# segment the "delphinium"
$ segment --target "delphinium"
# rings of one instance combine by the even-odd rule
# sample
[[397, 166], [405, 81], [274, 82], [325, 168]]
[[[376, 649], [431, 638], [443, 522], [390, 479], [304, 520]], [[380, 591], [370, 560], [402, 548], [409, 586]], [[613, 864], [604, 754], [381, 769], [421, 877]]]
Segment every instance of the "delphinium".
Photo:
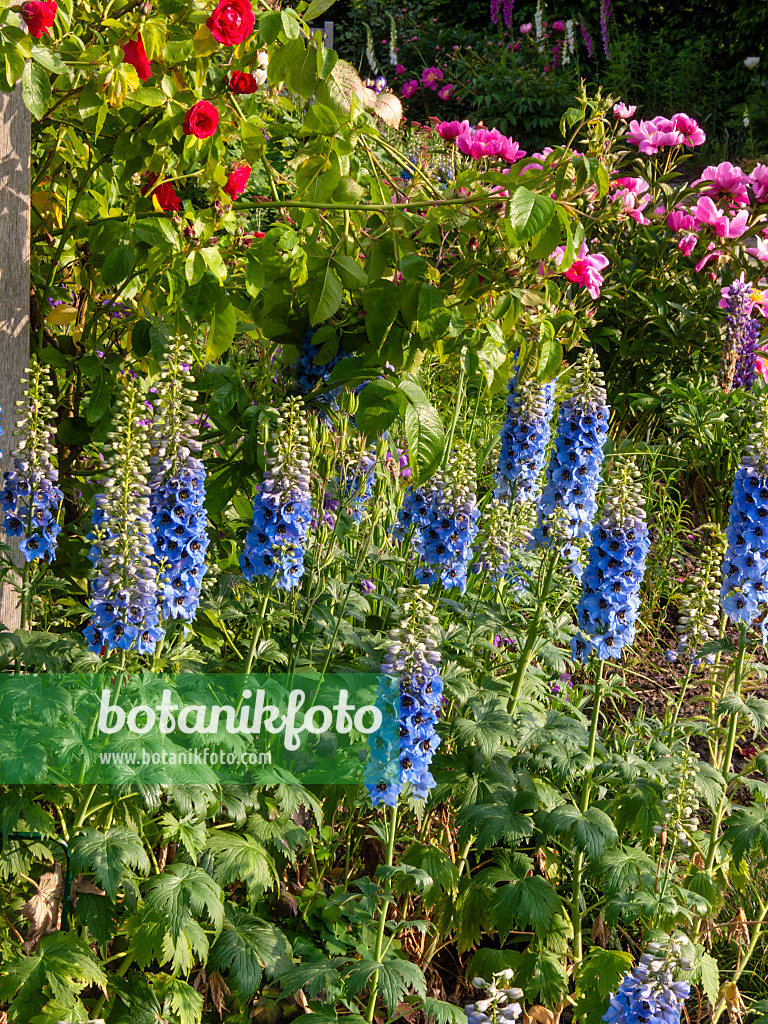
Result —
[[[754, 377], [754, 358], [752, 363], [750, 380], [748, 352], [743, 351], [753, 345], [751, 314], [754, 302], [752, 283], [736, 279], [727, 289], [723, 288], [723, 299], [721, 303], [726, 310], [725, 322], [726, 328], [726, 339], [723, 349], [719, 371], [719, 378], [722, 389], [729, 393], [737, 385], [737, 370], [741, 379], [749, 379], [750, 386]], [[744, 364], [740, 366], [743, 356]]]
[[681, 1009], [690, 993], [689, 982], [673, 980], [675, 969], [692, 970], [692, 962], [682, 956], [682, 941], [674, 938], [666, 944], [657, 942], [649, 943], [633, 971], [626, 974], [616, 994], [611, 996], [608, 1010], [602, 1019], [610, 1024], [679, 1024]]
[[697, 557], [693, 573], [685, 582], [679, 604], [679, 618], [676, 628], [678, 643], [676, 649], [666, 652], [667, 661], [676, 661], [680, 658], [693, 656], [692, 666], [696, 667], [702, 659], [695, 657], [697, 651], [711, 639], [718, 635], [720, 575], [726, 548], [726, 537], [720, 527], [710, 522], [696, 531], [704, 545]]
[[443, 691], [440, 669], [441, 658], [436, 639], [438, 622], [425, 585], [401, 589], [396, 592], [401, 617], [389, 634], [389, 646], [381, 664], [381, 679], [377, 702], [386, 723], [388, 714], [399, 704], [399, 743], [395, 736], [372, 740], [371, 756], [365, 770], [364, 779], [374, 807], [382, 802], [390, 806], [395, 805], [405, 783], [410, 783], [415, 798], [426, 800], [435, 783], [429, 768], [439, 740], [435, 730]]
[[466, 590], [468, 569], [472, 556], [472, 543], [476, 535], [479, 510], [477, 503], [474, 458], [472, 451], [465, 442], [459, 441], [455, 445], [446, 468], [438, 471], [433, 478], [434, 496], [423, 514], [421, 527], [413, 540], [413, 547], [422, 562], [417, 571], [417, 579], [427, 584], [439, 581], [447, 588], [458, 588], [462, 595]]
[[206, 470], [200, 457], [201, 449], [190, 403], [191, 396], [187, 385], [192, 381], [181, 344], [178, 340], [158, 383], [153, 430], [155, 453], [150, 459], [152, 528], [155, 557], [158, 567], [163, 617], [193, 621], [199, 604], [202, 581], [206, 572], [205, 555], [208, 547], [207, 516], [204, 505]]
[[599, 659], [619, 658], [624, 646], [633, 642], [640, 605], [640, 590], [650, 543], [635, 460], [626, 457], [607, 491], [600, 520], [592, 527], [587, 566], [583, 575], [583, 589], [578, 604], [577, 615], [580, 632], [570, 641], [574, 658], [586, 662], [593, 651]]
[[537, 482], [544, 464], [551, 430], [551, 418], [554, 405], [555, 382], [541, 384], [537, 382], [519, 383], [517, 371], [508, 385], [507, 411], [501, 434], [501, 448], [496, 473], [495, 496], [513, 499], [520, 502], [534, 500], [538, 493]]
[[697, 815], [700, 799], [696, 770], [693, 766], [696, 756], [690, 750], [685, 749], [681, 760], [664, 773], [664, 797], [660, 806], [663, 817], [663, 824], [653, 826], [653, 831], [661, 838], [664, 845], [670, 844], [671, 850], [669, 855], [673, 857], [674, 849], [678, 844], [686, 850], [692, 845], [691, 834], [699, 827], [699, 819]]
[[524, 994], [521, 988], [508, 987], [514, 972], [510, 969], [505, 969], [494, 974], [490, 983], [479, 977], [472, 978], [472, 984], [475, 989], [485, 990], [485, 995], [475, 1002], [466, 1005], [467, 1024], [500, 1024], [518, 1020], [523, 1012], [520, 1002]]
[[153, 558], [148, 459], [150, 452], [145, 405], [137, 387], [130, 377], [124, 375], [117, 400], [112, 429], [107, 436], [105, 466], [109, 475], [104, 482], [104, 491], [96, 497], [93, 521], [91, 557], [96, 566], [96, 577], [92, 585], [91, 621], [84, 631], [92, 651], [135, 650], [141, 654], [153, 653], [164, 632], [160, 626], [157, 599], [157, 568]]
[[4, 527], [8, 535], [22, 538], [19, 546], [27, 563], [45, 557], [52, 561], [56, 551], [58, 535], [61, 529], [56, 519], [64, 495], [58, 486], [58, 472], [53, 463], [55, 449], [52, 443], [55, 403], [51, 394], [52, 384], [48, 367], [33, 361], [23, 381], [24, 387], [23, 398], [16, 402], [17, 418], [13, 435], [17, 440], [13, 451], [14, 469], [5, 474], [3, 491], [0, 500], [4, 513]]
[[[730, 619], [748, 625], [754, 621], [768, 602], [768, 394], [763, 393], [756, 395], [754, 427], [735, 476], [727, 530], [727, 548], [723, 566], [723, 580], [720, 594], [722, 607]], [[768, 630], [763, 622], [764, 639]]]
[[476, 547], [477, 559], [470, 569], [475, 573], [486, 572], [492, 580], [510, 579], [516, 589], [524, 585], [524, 580], [519, 574], [523, 571], [519, 564], [519, 554], [529, 549], [533, 536], [532, 532], [537, 509], [533, 502], [510, 505], [496, 498], [491, 498], [482, 511]]
[[372, 495], [375, 482], [375, 473], [377, 460], [375, 448], [361, 451], [358, 456], [349, 461], [340, 475], [339, 485], [347, 500], [347, 509], [353, 520], [358, 524], [362, 521], [365, 510]]
[[294, 370], [296, 374], [299, 387], [303, 393], [307, 394], [314, 390], [319, 384], [327, 381], [331, 371], [338, 361], [345, 357], [345, 353], [341, 345], [334, 355], [325, 362], [320, 364], [316, 363], [316, 359], [322, 348], [314, 344], [312, 340], [317, 328], [309, 328], [304, 336], [300, 354], [294, 365]]
[[546, 473], [546, 485], [539, 501], [538, 524], [533, 533], [538, 545], [545, 543], [553, 534], [553, 514], [557, 508], [565, 512], [556, 535], [565, 542], [561, 554], [570, 561], [572, 570], [577, 576], [581, 575], [580, 552], [576, 542], [588, 536], [597, 508], [596, 496], [600, 481], [604, 445], [607, 437], [609, 414], [603, 378], [596, 355], [587, 349], [576, 362], [565, 399], [559, 408], [556, 440]]
[[253, 507], [253, 527], [246, 537], [244, 551], [239, 558], [244, 577], [250, 582], [257, 576], [276, 577], [277, 588], [290, 589], [298, 585], [304, 573], [304, 555], [311, 517], [311, 489], [308, 435], [301, 400], [289, 397], [280, 407], [263, 482], [258, 487]]
[[410, 536], [412, 540], [419, 542], [421, 533], [426, 525], [428, 512], [439, 498], [439, 488], [433, 477], [424, 484], [419, 486], [412, 485], [407, 488], [395, 522], [391, 529], [391, 534], [394, 540], [402, 541]]

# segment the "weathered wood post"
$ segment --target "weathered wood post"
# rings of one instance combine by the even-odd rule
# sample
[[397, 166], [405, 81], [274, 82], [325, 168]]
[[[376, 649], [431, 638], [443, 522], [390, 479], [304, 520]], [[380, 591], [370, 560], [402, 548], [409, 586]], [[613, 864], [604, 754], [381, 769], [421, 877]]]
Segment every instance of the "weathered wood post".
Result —
[[[31, 129], [30, 115], [23, 101], [20, 81], [12, 93], [0, 93], [0, 401], [3, 435], [0, 439], [0, 469], [3, 473], [11, 467], [12, 430], [15, 419], [15, 403], [21, 396], [21, 379], [29, 360], [30, 253]], [[0, 622], [8, 629], [18, 628], [21, 622], [18, 591], [7, 583], [0, 586]], [[20, 562], [18, 542], [11, 538], [15, 561]]]

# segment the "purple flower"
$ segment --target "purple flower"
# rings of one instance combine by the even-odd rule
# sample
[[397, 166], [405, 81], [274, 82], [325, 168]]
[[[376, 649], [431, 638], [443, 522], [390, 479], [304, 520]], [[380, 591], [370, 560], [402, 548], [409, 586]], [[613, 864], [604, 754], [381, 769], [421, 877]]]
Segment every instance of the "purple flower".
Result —
[[365, 579], [361, 579], [359, 582], [360, 591], [365, 595], [369, 594], [374, 592], [376, 588], [376, 584], [373, 580]]

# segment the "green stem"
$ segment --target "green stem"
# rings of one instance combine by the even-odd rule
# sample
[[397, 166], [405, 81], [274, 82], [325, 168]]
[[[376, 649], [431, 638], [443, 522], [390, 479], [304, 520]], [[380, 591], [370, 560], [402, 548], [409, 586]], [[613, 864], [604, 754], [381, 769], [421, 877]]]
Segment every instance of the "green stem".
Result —
[[249, 675], [251, 671], [255, 655], [256, 648], [261, 635], [262, 628], [269, 598], [269, 591], [267, 591], [264, 596], [259, 615], [259, 618], [249, 650], [246, 666], [245, 674]]
[[[374, 961], [380, 962], [383, 949], [386, 922], [389, 899], [387, 898], [384, 902], [379, 912], [378, 926], [374, 954]], [[391, 868], [393, 861], [398, 812], [398, 807], [396, 803], [392, 808], [388, 838], [386, 866]], [[373, 975], [371, 981], [371, 989], [366, 1016], [368, 1024], [373, 1023], [378, 987], [378, 970]]]
[[87, 815], [89, 806], [92, 798], [97, 789], [97, 785], [93, 783], [87, 790], [74, 821], [72, 831], [76, 831], [83, 823]]
[[689, 658], [686, 674], [681, 689], [681, 693], [675, 708], [671, 724], [674, 726], [677, 722], [690, 681], [692, 673], [692, 662]]
[[545, 605], [551, 589], [552, 580], [559, 556], [556, 550], [550, 557], [550, 561], [539, 596], [535, 613], [528, 627], [525, 645], [520, 655], [516, 672], [513, 678], [509, 704], [509, 713], [513, 714], [517, 703], [523, 679], [532, 659], [534, 650], [538, 639], [539, 626]]
[[464, 392], [466, 381], [466, 368], [464, 352], [462, 351], [455, 403], [448, 432], [445, 443], [442, 465], [447, 466], [450, 455], [459, 415], [463, 404]]
[[[129, 952], [125, 955], [125, 959], [116, 973], [117, 977], [124, 977], [134, 960], [133, 954]], [[107, 999], [107, 995], [105, 992], [100, 998], [92, 1011], [93, 1015], [93, 1019], [98, 1019], [100, 1013]]]

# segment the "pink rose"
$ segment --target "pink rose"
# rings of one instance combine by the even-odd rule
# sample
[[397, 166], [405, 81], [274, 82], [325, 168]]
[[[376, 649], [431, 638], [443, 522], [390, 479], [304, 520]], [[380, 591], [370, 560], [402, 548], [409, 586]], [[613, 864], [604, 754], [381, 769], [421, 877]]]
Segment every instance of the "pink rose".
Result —
[[753, 195], [756, 202], [764, 202], [768, 201], [768, 166], [764, 165], [757, 165], [752, 171], [749, 176], [749, 180]]
[[552, 29], [556, 31], [565, 32], [565, 24], [561, 20], [557, 20], [552, 23]]
[[632, 117], [636, 111], [636, 105], [628, 106], [621, 102], [618, 103], [613, 106], [613, 117], [617, 120], [626, 120]]
[[[601, 273], [609, 264], [608, 258], [601, 254], [590, 254], [586, 242], [582, 244], [578, 257], [565, 273], [567, 279], [586, 288], [592, 299], [598, 299], [604, 279]], [[562, 263], [564, 252], [564, 247], [560, 246], [553, 251], [553, 256], [558, 266]]]
[[714, 198], [723, 197], [728, 198], [737, 205], [742, 206], [749, 205], [749, 198], [747, 188], [750, 182], [749, 177], [737, 166], [732, 165], [728, 160], [716, 165], [706, 166], [699, 179], [693, 184], [698, 184], [712, 182], [712, 187], [704, 191], [704, 195]]
[[520, 26], [520, 35], [526, 35], [530, 33], [533, 27], [532, 23], [525, 23]]
[[402, 64], [397, 64], [395, 68], [395, 72], [399, 75], [404, 74], [406, 69], [405, 68]]
[[440, 137], [447, 141], [453, 141], [461, 135], [469, 131], [470, 128], [468, 120], [462, 121], [444, 121], [437, 125], [435, 129]]

